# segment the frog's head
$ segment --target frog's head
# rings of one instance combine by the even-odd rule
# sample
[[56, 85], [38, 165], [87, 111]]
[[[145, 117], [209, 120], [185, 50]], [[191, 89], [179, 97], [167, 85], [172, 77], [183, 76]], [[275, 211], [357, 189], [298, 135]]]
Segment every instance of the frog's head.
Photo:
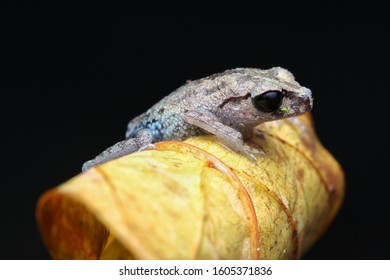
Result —
[[235, 117], [237, 124], [242, 126], [255, 125], [268, 121], [297, 116], [307, 112], [311, 110], [313, 105], [313, 99], [311, 95], [311, 91], [307, 88], [299, 85], [295, 80], [294, 76], [287, 70], [280, 67], [275, 67], [268, 70], [264, 70], [249, 68], [242, 68], [226, 71], [224, 76], [221, 77], [230, 89], [231, 95], [226, 98], [224, 102], [220, 107], [219, 113], [222, 118], [227, 120], [233, 111], [238, 113]]
[[275, 119], [291, 117], [300, 115], [311, 110], [313, 106], [313, 100], [311, 92], [308, 88], [300, 86], [296, 81], [292, 73], [285, 69], [280, 67], [275, 67], [268, 70], [263, 71], [259, 82], [256, 83], [251, 92], [251, 100], [253, 105], [258, 111], [271, 114], [270, 115]]

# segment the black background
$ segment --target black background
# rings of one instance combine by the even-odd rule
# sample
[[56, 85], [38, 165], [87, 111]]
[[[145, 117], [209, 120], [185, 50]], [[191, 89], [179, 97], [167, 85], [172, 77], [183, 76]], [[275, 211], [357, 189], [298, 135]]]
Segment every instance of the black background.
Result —
[[282, 66], [290, 70], [301, 84], [312, 89], [315, 98], [313, 114], [317, 131], [322, 142], [341, 164], [346, 174], [347, 192], [343, 208], [326, 234], [303, 258], [310, 259], [390, 259], [388, 153], [389, 77], [389, 26], [385, 7], [357, 5], [310, 7], [281, 6], [242, 7], [223, 7], [216, 12], [207, 14], [192, 12], [196, 5], [168, 13], [135, 13], [133, 8], [101, 5], [7, 6], [1, 13], [1, 109], [1, 217], [0, 259], [43, 259], [50, 258], [40, 239], [35, 223], [35, 208], [38, 197], [45, 191], [79, 174], [82, 163], [124, 137], [127, 122], [189, 79], [196, 79], [234, 67], [254, 67], [266, 69], [275, 66]]

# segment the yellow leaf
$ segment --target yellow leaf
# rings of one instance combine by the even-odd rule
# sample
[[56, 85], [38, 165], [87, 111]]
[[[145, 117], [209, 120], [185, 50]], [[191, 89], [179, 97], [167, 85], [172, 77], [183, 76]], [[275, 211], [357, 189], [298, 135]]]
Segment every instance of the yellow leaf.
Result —
[[42, 237], [53, 258], [58, 259], [291, 259], [300, 258], [325, 231], [339, 209], [344, 193], [344, 174], [337, 162], [322, 146], [315, 135], [310, 114], [299, 117], [262, 124], [255, 129], [254, 136], [248, 144], [259, 153], [257, 163], [230, 150], [217, 141], [214, 136], [200, 136], [181, 142], [172, 141], [156, 143], [154, 149], [132, 154], [91, 169], [43, 195], [38, 202], [37, 218]]

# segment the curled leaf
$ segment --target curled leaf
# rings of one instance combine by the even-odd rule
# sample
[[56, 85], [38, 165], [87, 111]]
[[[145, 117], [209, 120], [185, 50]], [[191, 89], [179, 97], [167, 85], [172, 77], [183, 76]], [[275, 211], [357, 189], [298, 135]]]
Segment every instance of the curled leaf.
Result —
[[181, 142], [172, 141], [156, 143], [154, 149], [132, 154], [94, 168], [45, 193], [38, 202], [37, 218], [42, 237], [53, 258], [59, 259], [298, 259], [325, 231], [339, 209], [343, 196], [343, 173], [337, 162], [322, 146], [315, 135], [309, 114], [300, 117], [262, 124], [256, 128], [253, 139], [248, 143], [259, 156], [256, 163], [222, 145], [212, 136], [200, 136]]

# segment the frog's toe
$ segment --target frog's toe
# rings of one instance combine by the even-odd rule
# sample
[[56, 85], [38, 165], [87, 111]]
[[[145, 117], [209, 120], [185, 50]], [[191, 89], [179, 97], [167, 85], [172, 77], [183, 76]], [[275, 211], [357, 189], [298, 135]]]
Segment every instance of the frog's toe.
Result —
[[244, 151], [243, 153], [247, 158], [255, 163], [258, 161], [259, 157], [264, 157], [265, 155], [264, 151], [253, 148], [249, 146], [244, 146]]

